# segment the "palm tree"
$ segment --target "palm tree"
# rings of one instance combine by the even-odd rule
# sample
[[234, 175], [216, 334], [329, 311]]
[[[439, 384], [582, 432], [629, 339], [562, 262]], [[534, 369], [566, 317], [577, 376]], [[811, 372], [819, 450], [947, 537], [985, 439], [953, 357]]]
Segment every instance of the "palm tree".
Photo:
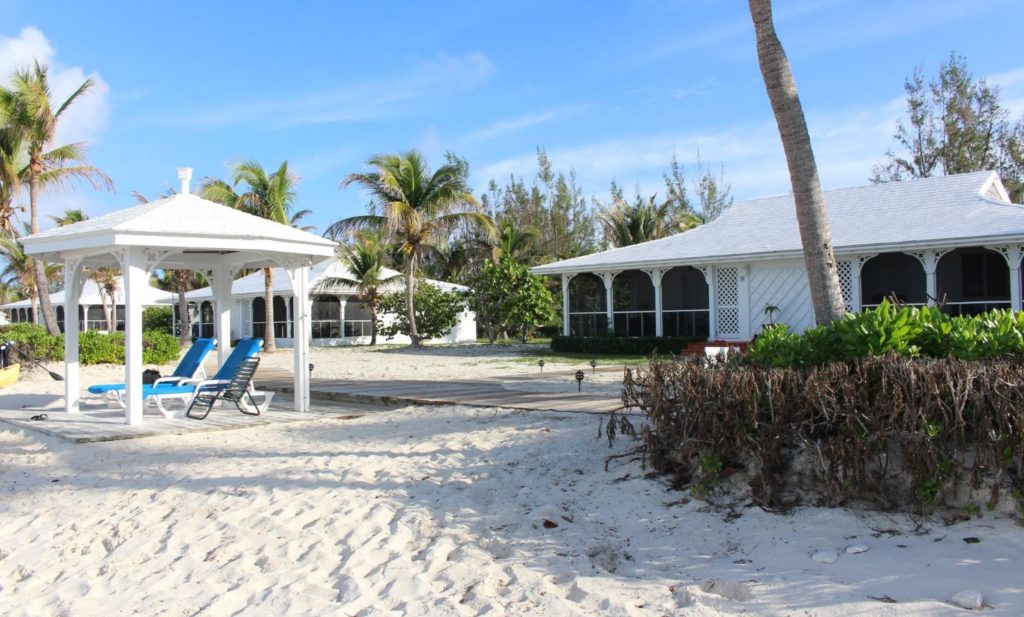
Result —
[[[295, 187], [299, 178], [289, 171], [287, 161], [283, 162], [276, 171], [270, 173], [253, 159], [238, 161], [232, 165], [232, 184], [219, 179], [209, 178], [204, 180], [200, 188], [200, 195], [205, 198], [281, 224], [289, 225], [293, 223], [290, 212], [296, 199]], [[265, 285], [265, 320], [264, 351], [276, 351], [274, 325], [273, 294], [273, 269], [268, 267], [264, 269]], [[235, 192], [241, 186], [245, 192]], [[294, 216], [301, 218], [301, 212]]]
[[[0, 88], [0, 105], [6, 118], [6, 127], [18, 133], [27, 154], [27, 164], [21, 174], [21, 182], [28, 185], [30, 213], [30, 229], [33, 234], [40, 232], [38, 198], [40, 190], [49, 187], [63, 188], [73, 181], [87, 181], [95, 188], [113, 189], [113, 182], [97, 168], [86, 163], [85, 146], [81, 142], [52, 147], [60, 120], [72, 104], [94, 86], [93, 79], [87, 79], [54, 111], [52, 104], [46, 65], [37, 62], [30, 68], [16, 71], [12, 76], [10, 89]], [[42, 262], [35, 260], [34, 269], [43, 317], [49, 332], [54, 335], [59, 334], [55, 314], [47, 293], [45, 268]]]
[[[7, 237], [13, 237], [16, 233], [14, 225], [18, 209], [14, 205], [14, 200], [20, 189], [21, 171], [26, 167], [25, 160], [25, 148], [19, 132], [4, 124], [0, 123], [0, 236]], [[4, 114], [0, 108], [0, 122]]]
[[64, 226], [79, 222], [85, 221], [90, 217], [81, 209], [67, 209], [60, 215], [49, 215], [48, 217], [58, 226]]
[[385, 268], [391, 248], [383, 240], [380, 233], [370, 230], [364, 230], [355, 234], [352, 243], [341, 245], [338, 250], [338, 259], [348, 270], [352, 277], [351, 281], [344, 278], [328, 277], [317, 283], [314, 291], [327, 291], [337, 286], [352, 282], [356, 283], [358, 292], [363, 296], [370, 311], [371, 319], [371, 347], [377, 343], [377, 308], [380, 302], [386, 284], [401, 278], [401, 274], [387, 275]]
[[826, 209], [810, 139], [794, 79], [786, 56], [773, 24], [771, 0], [748, 0], [756, 35], [758, 59], [766, 89], [777, 123], [787, 160], [815, 316], [818, 323], [827, 323], [843, 317], [845, 310]]
[[119, 284], [117, 278], [119, 270], [114, 268], [99, 268], [92, 271], [91, 278], [96, 284], [101, 295], [101, 299], [105, 297], [110, 303], [109, 308], [104, 300], [103, 309], [107, 325], [108, 332], [116, 332], [116, 294], [119, 288]]
[[[0, 236], [0, 253], [6, 258], [6, 264], [0, 272], [0, 278], [6, 286], [19, 288], [22, 297], [28, 297], [37, 318], [39, 314], [38, 305], [39, 296], [35, 280], [33, 260], [24, 253], [24, 248], [20, 239], [23, 236], [16, 233], [10, 236]], [[59, 278], [62, 270], [60, 264], [49, 264], [45, 272], [48, 283]], [[22, 235], [28, 235], [27, 227]]]
[[416, 324], [414, 310], [414, 285], [419, 262], [427, 251], [434, 247], [443, 246], [454, 228], [460, 225], [478, 227], [493, 237], [494, 225], [490, 217], [479, 210], [479, 205], [467, 185], [466, 166], [452, 160], [431, 173], [423, 156], [414, 150], [403, 153], [373, 156], [366, 163], [375, 170], [365, 173], [351, 173], [344, 178], [341, 187], [357, 184], [370, 192], [381, 213], [346, 218], [332, 224], [325, 233], [330, 237], [339, 237], [348, 231], [367, 228], [379, 231], [399, 248], [405, 260], [406, 302], [412, 345], [417, 348], [421, 343]]
[[631, 204], [617, 198], [613, 205], [598, 212], [597, 217], [604, 230], [606, 240], [611, 246], [619, 247], [637, 244], [664, 237], [671, 234], [671, 215], [672, 203], [668, 201], [661, 204], [656, 203], [656, 195], [652, 195], [646, 199], [637, 194], [634, 203]]

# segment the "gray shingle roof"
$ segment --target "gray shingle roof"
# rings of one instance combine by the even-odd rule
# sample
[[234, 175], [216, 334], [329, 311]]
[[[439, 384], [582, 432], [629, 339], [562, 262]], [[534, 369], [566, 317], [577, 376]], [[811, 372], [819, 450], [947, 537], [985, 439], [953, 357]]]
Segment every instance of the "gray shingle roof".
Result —
[[[825, 191], [825, 196], [836, 253], [868, 252], [930, 246], [977, 244], [1014, 238], [1024, 243], [1024, 206], [996, 199], [1006, 194], [995, 172], [971, 173]], [[533, 271], [539, 274], [621, 269], [662, 264], [701, 264], [802, 255], [792, 194], [738, 202], [713, 222], [689, 231], [646, 243], [614, 249], [535, 267]]]

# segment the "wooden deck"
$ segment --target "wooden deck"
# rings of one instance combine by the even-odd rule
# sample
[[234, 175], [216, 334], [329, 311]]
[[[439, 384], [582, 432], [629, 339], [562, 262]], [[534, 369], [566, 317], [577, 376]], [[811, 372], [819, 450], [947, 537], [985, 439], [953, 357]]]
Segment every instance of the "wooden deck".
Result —
[[[463, 405], [485, 407], [500, 407], [513, 409], [601, 414], [620, 409], [623, 405], [619, 397], [610, 395], [572, 392], [543, 392], [509, 389], [492, 379], [447, 381], [405, 380], [330, 380], [313, 378], [311, 385], [311, 400], [353, 404], [416, 405]], [[284, 394], [292, 394], [291, 375], [267, 374], [259, 376], [260, 389], [272, 389]], [[521, 379], [525, 381], [534, 378], [518, 376], [509, 380]]]
[[[238, 429], [327, 418], [346, 419], [358, 417], [371, 411], [355, 406], [319, 405], [302, 415], [291, 409], [291, 401], [274, 402], [270, 409], [258, 416], [245, 415], [230, 407], [216, 407], [204, 421], [187, 418], [166, 418], [159, 414], [146, 413], [142, 426], [130, 426], [124, 423], [124, 412], [118, 409], [100, 408], [84, 408], [80, 414], [68, 414], [60, 409], [0, 410], [0, 422], [21, 428], [35, 431], [75, 443], [102, 442], [145, 437]], [[40, 421], [31, 421], [31, 417], [45, 412], [47, 419]]]

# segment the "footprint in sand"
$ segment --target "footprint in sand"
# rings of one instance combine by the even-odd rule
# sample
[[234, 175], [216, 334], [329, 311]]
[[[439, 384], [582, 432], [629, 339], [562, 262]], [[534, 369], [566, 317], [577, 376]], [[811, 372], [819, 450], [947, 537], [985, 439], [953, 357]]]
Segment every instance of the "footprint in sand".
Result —
[[739, 602], [744, 602], [750, 599], [751, 595], [750, 589], [748, 585], [744, 583], [735, 581], [726, 581], [715, 579], [707, 581], [701, 585], [701, 590], [707, 593], [715, 595], [731, 600]]

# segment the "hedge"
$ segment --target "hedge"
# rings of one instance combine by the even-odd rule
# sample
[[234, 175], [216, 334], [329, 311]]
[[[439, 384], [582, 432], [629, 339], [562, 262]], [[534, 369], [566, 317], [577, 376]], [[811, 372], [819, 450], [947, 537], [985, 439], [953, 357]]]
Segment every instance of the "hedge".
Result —
[[[34, 324], [18, 323], [0, 328], [0, 337], [5, 341], [14, 341], [17, 349], [36, 361], [62, 361], [64, 357], [64, 335], [54, 336], [48, 334], [44, 326]], [[96, 331], [81, 332], [79, 338], [80, 363], [85, 364], [124, 364], [124, 351], [125, 337], [123, 331], [107, 334]], [[174, 361], [179, 357], [180, 349], [178, 338], [169, 333], [153, 331], [143, 332], [143, 360], [146, 364], [163, 365]]]
[[569, 336], [554, 336], [549, 347], [556, 352], [616, 354], [629, 355], [648, 355], [656, 351], [663, 354], [680, 354], [690, 343], [706, 340], [702, 338], [678, 337], [625, 337], [603, 336], [591, 337]]
[[815, 367], [778, 369], [731, 363], [707, 368], [695, 361], [653, 359], [648, 370], [626, 373], [623, 397], [625, 405], [643, 410], [647, 422], [637, 429], [623, 415], [609, 422], [609, 438], [622, 431], [641, 435], [643, 459], [656, 469], [674, 476], [676, 485], [704, 492], [726, 474], [735, 483], [749, 487], [753, 501], [765, 507], [783, 509], [808, 501], [824, 505], [865, 505], [886, 509], [909, 507], [926, 512], [942, 504], [977, 508], [972, 498], [994, 507], [998, 499], [1012, 494], [1018, 512], [1024, 513], [1024, 431], [1024, 363], [1014, 360], [984, 361], [908, 358], [892, 354]]

